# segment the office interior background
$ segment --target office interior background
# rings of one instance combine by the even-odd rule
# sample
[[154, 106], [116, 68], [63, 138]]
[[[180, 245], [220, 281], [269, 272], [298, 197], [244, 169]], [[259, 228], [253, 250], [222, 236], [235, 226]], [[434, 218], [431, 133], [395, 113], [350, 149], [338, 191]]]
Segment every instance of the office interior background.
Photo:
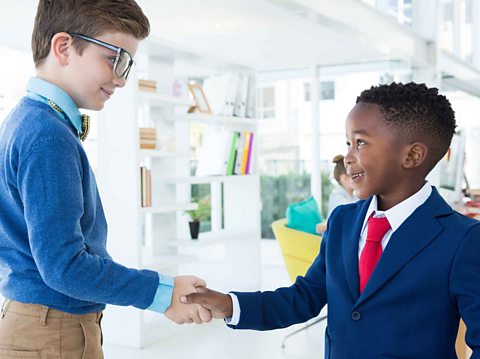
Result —
[[[451, 102], [455, 111], [459, 133], [452, 151], [455, 167], [438, 168], [430, 177], [454, 207], [462, 207], [462, 188], [480, 188], [480, 15], [479, 0], [144, 0], [137, 0], [151, 21], [152, 33], [138, 51], [135, 70], [125, 88], [118, 92], [101, 113], [92, 113], [92, 130], [84, 145], [97, 178], [109, 225], [109, 249], [115, 259], [128, 266], [151, 268], [167, 274], [193, 274], [205, 278], [209, 286], [221, 291], [271, 289], [291, 283], [278, 245], [271, 230], [271, 223], [284, 217], [288, 205], [313, 196], [320, 205], [324, 216], [329, 193], [334, 185], [332, 157], [346, 152], [344, 121], [360, 92], [373, 85], [414, 81], [437, 87]], [[159, 315], [130, 308], [108, 307], [104, 324], [106, 358], [154, 358], [162, 355], [169, 358], [322, 357], [324, 322], [290, 338], [282, 349], [283, 338], [303, 325], [266, 333], [231, 331], [220, 321], [202, 326], [176, 326]], [[0, 0], [0, 124], [24, 94], [27, 79], [35, 74], [29, 46], [37, 0]], [[230, 176], [206, 167], [217, 160], [222, 133], [253, 133], [250, 170]], [[225, 113], [219, 93], [232, 78], [250, 79], [249, 91], [253, 89], [254, 112], [240, 116]], [[201, 85], [214, 114], [199, 113], [187, 114], [188, 108], [195, 103], [188, 85], [192, 82]], [[200, 240], [190, 240], [187, 211], [200, 207], [208, 208], [202, 219]], [[142, 149], [139, 134], [146, 128], [155, 128], [155, 149]], [[142, 179], [140, 167], [147, 169], [150, 177], [150, 204], [142, 201]], [[138, 87], [139, 80], [153, 81], [156, 87], [152, 93]]]

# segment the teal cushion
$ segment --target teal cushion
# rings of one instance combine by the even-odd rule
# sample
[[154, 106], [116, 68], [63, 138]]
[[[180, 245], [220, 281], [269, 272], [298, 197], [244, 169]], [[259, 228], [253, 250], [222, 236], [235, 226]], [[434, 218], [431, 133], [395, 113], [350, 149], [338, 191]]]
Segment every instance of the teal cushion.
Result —
[[319, 211], [317, 203], [314, 197], [310, 197], [310, 198], [304, 201], [297, 203], [292, 204], [288, 206], [286, 211], [287, 227], [297, 230], [313, 234], [317, 234], [316, 231], [316, 224], [322, 222], [322, 217]]

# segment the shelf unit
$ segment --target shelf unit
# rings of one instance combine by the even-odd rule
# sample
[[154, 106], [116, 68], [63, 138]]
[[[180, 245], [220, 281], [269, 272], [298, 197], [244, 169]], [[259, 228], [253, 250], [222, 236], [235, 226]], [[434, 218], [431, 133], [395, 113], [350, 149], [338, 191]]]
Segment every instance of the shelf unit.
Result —
[[[108, 249], [113, 258], [121, 264], [134, 268], [148, 268], [167, 275], [192, 274], [204, 278], [214, 289], [227, 288], [240, 290], [257, 289], [259, 285], [260, 245], [260, 180], [253, 161], [253, 175], [192, 177], [190, 169], [192, 153], [189, 133], [194, 124], [231, 131], [256, 131], [256, 120], [203, 114], [187, 114], [187, 109], [195, 104], [188, 98], [188, 78], [200, 78], [229, 71], [252, 71], [239, 65], [225, 63], [165, 44], [155, 38], [142, 45], [137, 55], [138, 74], [132, 73], [128, 83], [106, 105], [98, 119], [98, 168], [97, 179], [109, 227]], [[106, 341], [114, 345], [141, 347], [188, 329], [168, 322], [162, 315], [129, 307], [108, 306], [103, 324]], [[198, 205], [191, 202], [191, 185], [206, 184], [210, 186], [212, 214], [212, 233], [201, 233], [199, 241], [189, 240], [188, 223], [184, 211], [196, 209]], [[152, 176], [152, 207], [141, 207], [140, 164], [150, 168]], [[156, 127], [158, 149], [152, 150], [139, 149], [139, 127]], [[141, 92], [137, 85], [139, 75], [157, 82], [157, 92]], [[173, 83], [181, 87], [180, 96], [171, 96]], [[255, 150], [252, 155], [255, 160]]]

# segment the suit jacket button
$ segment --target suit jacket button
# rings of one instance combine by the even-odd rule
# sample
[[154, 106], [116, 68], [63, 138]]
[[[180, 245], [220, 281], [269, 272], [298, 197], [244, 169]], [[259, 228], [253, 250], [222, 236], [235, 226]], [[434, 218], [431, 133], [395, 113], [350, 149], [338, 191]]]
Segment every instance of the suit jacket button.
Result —
[[361, 315], [360, 312], [356, 311], [354, 311], [351, 316], [353, 320], [357, 321], [361, 319]]

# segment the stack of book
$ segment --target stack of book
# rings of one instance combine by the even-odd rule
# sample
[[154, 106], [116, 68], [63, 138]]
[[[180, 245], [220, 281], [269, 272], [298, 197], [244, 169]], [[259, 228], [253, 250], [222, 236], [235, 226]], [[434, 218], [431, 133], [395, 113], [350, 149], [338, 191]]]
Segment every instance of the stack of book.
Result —
[[151, 170], [145, 167], [146, 166], [141, 166], [140, 168], [141, 182], [141, 206], [144, 207], [151, 207], [152, 205], [152, 192], [151, 187], [152, 189], [151, 180]]
[[143, 149], [155, 149], [156, 147], [156, 129], [154, 128], [140, 128], [140, 148]]
[[150, 80], [139, 79], [138, 82], [139, 90], [141, 91], [152, 92], [156, 92], [157, 90], [157, 86], [156, 81]]

